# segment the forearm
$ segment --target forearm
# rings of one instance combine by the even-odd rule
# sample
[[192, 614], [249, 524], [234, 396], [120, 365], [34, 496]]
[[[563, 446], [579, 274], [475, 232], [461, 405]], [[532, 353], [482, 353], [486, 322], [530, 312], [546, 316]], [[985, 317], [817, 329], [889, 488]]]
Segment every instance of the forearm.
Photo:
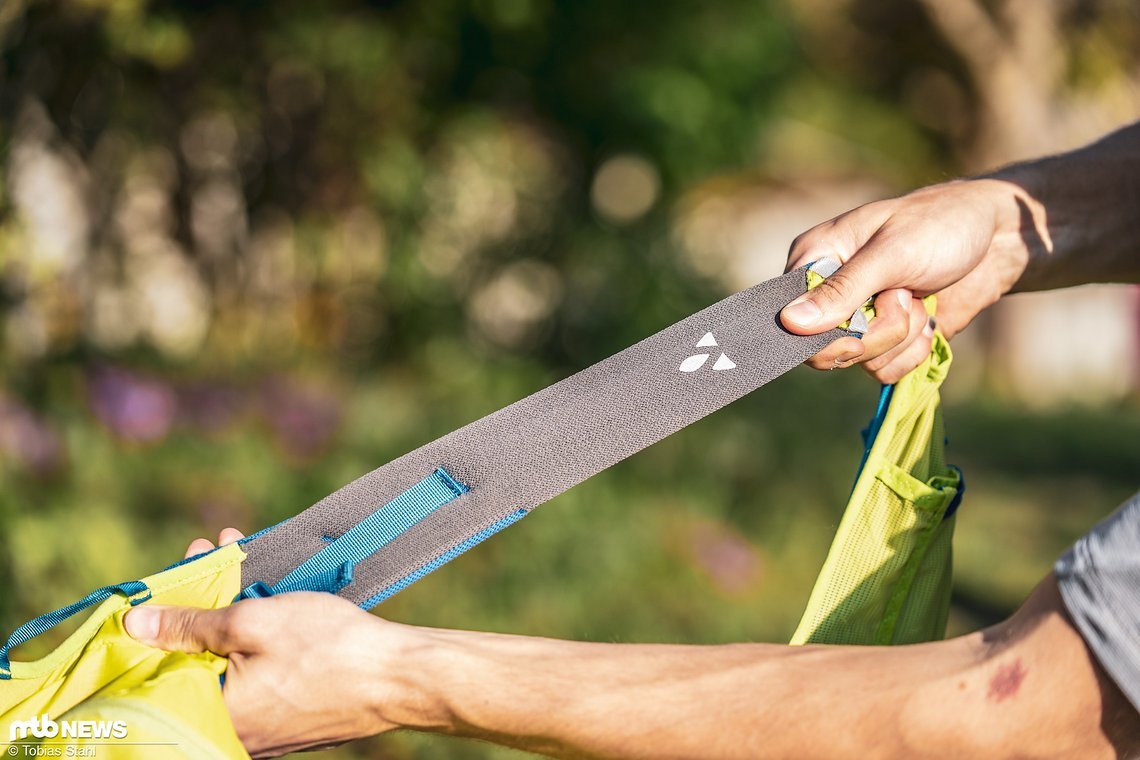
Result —
[[401, 685], [377, 705], [385, 724], [481, 739], [560, 757], [685, 758], [803, 758], [1115, 757], [1111, 713], [1125, 716], [1127, 732], [1135, 730], [1136, 715], [1098, 669], [1062, 610], [1054, 584], [1047, 582], [1015, 618], [993, 630], [949, 641], [902, 647], [797, 647], [757, 644], [700, 647], [692, 646], [591, 644], [522, 637], [408, 628], [383, 670]]
[[915, 691], [930, 680], [969, 669], [977, 640], [889, 651], [878, 648], [792, 647], [758, 644], [693, 646], [592, 644], [520, 637], [425, 630], [422, 648], [407, 661], [420, 670], [421, 715], [408, 717], [418, 728], [484, 739], [560, 757], [715, 758], [898, 757], [907, 754], [900, 723]]
[[1090, 145], [1068, 153], [1007, 167], [981, 178], [983, 183], [997, 188], [996, 202], [1002, 219], [993, 244], [1027, 247], [1027, 267], [1014, 287], [1015, 291], [1042, 290], [1096, 282], [1140, 283], [1140, 122], [1121, 129]]
[[714, 758], [900, 757], [913, 754], [903, 723], [919, 690], [938, 680], [949, 683], [975, 666], [980, 648], [980, 637], [899, 649], [844, 647], [794, 647], [760, 644], [693, 646], [594, 644], [487, 634], [418, 630], [419, 643], [404, 661], [420, 698], [401, 722], [410, 727], [477, 738], [561, 757]]

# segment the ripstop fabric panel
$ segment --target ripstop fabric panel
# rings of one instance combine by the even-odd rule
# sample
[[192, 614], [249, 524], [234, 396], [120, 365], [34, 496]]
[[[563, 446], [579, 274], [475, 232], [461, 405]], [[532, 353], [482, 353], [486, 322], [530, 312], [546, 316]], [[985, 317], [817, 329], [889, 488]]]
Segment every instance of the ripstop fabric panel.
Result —
[[807, 290], [805, 271], [799, 269], [735, 294], [578, 373], [430, 443], [359, 478], [293, 518], [253, 538], [244, 545], [249, 556], [243, 567], [243, 587], [259, 582], [270, 588], [299, 564], [436, 469], [442, 468], [471, 490], [437, 509], [355, 567], [354, 580], [338, 593], [363, 606], [382, 598], [439, 564], [437, 559], [471, 543], [471, 539], [512, 520], [582, 481], [743, 396], [798, 365], [846, 332], [837, 329], [815, 336], [794, 336], [779, 326], [778, 310]]
[[[17, 735], [17, 740], [33, 744], [101, 745], [99, 751], [111, 749], [115, 758], [248, 758], [229, 720], [218, 680], [228, 661], [211, 653], [191, 654], [165, 652], [137, 642], [125, 630], [121, 621], [131, 605], [128, 599], [118, 594], [105, 600], [72, 635], [46, 657], [32, 662], [12, 661], [10, 680], [0, 681], [0, 742], [8, 742], [14, 723], [46, 717], [56, 724], [78, 721], [124, 721], [125, 737], [88, 738]], [[218, 608], [230, 604], [240, 589], [240, 567], [245, 555], [238, 544], [230, 544], [143, 579], [152, 596], [143, 603]]]
[[824, 565], [791, 643], [866, 644], [901, 644], [939, 639], [944, 635], [951, 589], [951, 546], [954, 516], [947, 516], [961, 490], [961, 472], [945, 463], [945, 439], [938, 391], [953, 359], [948, 342], [936, 332], [930, 357], [893, 387], [885, 414], [872, 441]]

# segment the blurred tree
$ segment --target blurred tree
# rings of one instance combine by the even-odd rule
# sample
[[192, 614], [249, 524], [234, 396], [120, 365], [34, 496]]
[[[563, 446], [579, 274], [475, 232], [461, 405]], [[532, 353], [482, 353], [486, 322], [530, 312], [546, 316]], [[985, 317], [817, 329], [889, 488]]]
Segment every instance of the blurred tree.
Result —
[[[162, 567], [191, 535], [232, 522], [249, 529], [283, 518], [387, 459], [623, 347], [737, 287], [779, 272], [788, 239], [802, 228], [867, 198], [1081, 140], [1135, 114], [1136, 8], [1124, 0], [1031, 0], [654, 3], [534, 0], [358, 1], [6, 0], [0, 4], [0, 585], [0, 628], [106, 583]], [[874, 392], [855, 375], [824, 378], [805, 373], [781, 382], [571, 492], [555, 507], [384, 606], [384, 614], [421, 622], [595, 638], [709, 641], [787, 636], [826, 547], [859, 450], [856, 435]], [[1127, 491], [1127, 460], [1062, 469], [1066, 448], [1036, 441], [1031, 461], [1014, 458], [1020, 429], [1081, 430], [1080, 442], [1133, 431], [1136, 409], [1023, 417], [982, 400], [958, 410], [975, 459], [970, 491], [984, 521], [963, 511], [965, 626], [1013, 604], [1066, 541]], [[391, 757], [488, 756], [481, 747], [403, 738], [378, 745]], [[1024, 545], [1016, 556], [994, 544], [1013, 533]]]

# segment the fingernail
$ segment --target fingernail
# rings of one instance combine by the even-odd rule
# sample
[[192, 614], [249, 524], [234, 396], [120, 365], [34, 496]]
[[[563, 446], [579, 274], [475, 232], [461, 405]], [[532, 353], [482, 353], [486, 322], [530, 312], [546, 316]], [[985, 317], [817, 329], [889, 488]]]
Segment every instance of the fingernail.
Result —
[[160, 616], [160, 610], [154, 607], [140, 606], [129, 611], [124, 618], [124, 625], [128, 633], [137, 640], [147, 643], [155, 641], [158, 635]]
[[899, 289], [896, 293], [897, 298], [900, 305], [908, 314], [912, 307], [912, 297], [909, 291]]
[[788, 321], [804, 327], [810, 327], [816, 324], [822, 316], [822, 311], [812, 300], [802, 300], [794, 302], [783, 309], [782, 316]]
[[833, 365], [837, 368], [845, 368], [851, 365], [862, 356], [862, 352], [847, 352], [836, 359]]
[[928, 338], [932, 337], [934, 333], [934, 322], [933, 318], [929, 318], [927, 322], [923, 329], [923, 335]]

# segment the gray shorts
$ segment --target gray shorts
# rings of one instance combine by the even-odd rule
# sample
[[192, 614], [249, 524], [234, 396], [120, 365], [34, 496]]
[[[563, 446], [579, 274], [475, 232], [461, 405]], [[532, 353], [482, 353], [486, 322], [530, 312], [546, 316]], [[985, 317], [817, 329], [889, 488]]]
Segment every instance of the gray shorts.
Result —
[[1055, 572], [1062, 597], [1071, 616], [1100, 663], [1134, 707], [1140, 710], [1140, 492], [1078, 541], [1055, 563]]

